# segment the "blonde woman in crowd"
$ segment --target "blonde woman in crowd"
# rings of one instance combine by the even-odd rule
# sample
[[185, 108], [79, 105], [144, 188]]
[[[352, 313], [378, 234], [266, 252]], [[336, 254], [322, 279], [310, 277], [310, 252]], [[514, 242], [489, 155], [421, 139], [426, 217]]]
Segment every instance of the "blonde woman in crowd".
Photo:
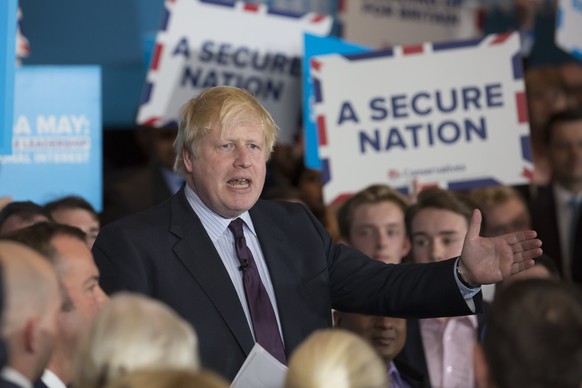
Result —
[[93, 388], [102, 387], [124, 374], [141, 368], [154, 367], [165, 367], [195, 371], [199, 370], [198, 339], [192, 327], [167, 306], [157, 301], [141, 295], [126, 293], [119, 293], [112, 297], [110, 301], [99, 313], [86, 334], [81, 341], [73, 381], [74, 387]]
[[358, 336], [350, 332], [340, 329], [325, 329], [314, 332], [302, 343], [291, 356], [285, 384], [285, 388], [384, 388], [389, 386], [385, 366], [381, 359], [370, 345]]
[[193, 387], [200, 388], [228, 388], [229, 384], [225, 379], [211, 371], [206, 371], [192, 372], [187, 370], [171, 369], [159, 369], [143, 369], [134, 371], [127, 374], [107, 385], [106, 388], [189, 388]]

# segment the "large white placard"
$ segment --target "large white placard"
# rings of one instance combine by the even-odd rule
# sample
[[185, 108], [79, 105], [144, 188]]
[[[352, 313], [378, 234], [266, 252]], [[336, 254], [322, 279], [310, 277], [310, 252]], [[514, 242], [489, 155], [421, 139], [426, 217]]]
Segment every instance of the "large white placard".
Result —
[[378, 48], [385, 48], [397, 45], [404, 45], [430, 41], [435, 42], [474, 38], [480, 35], [480, 22], [483, 12], [479, 2], [474, 0], [445, 0], [429, 1], [407, 0], [344, 0], [340, 13], [342, 21], [342, 37], [349, 41]]
[[518, 34], [491, 35], [483, 39], [398, 47], [391, 50], [348, 55], [327, 55], [312, 58], [310, 70], [314, 81], [315, 107], [324, 177], [324, 199], [329, 203], [373, 183], [386, 183], [406, 192], [415, 178], [422, 184], [438, 185], [450, 189], [462, 189], [499, 183], [516, 184], [528, 182], [532, 174], [528, 124]]
[[207, 87], [219, 85], [230, 85], [244, 88], [254, 93], [270, 112], [282, 130], [278, 140], [284, 143], [290, 143], [299, 125], [301, 70], [300, 58], [302, 53], [303, 33], [308, 32], [318, 35], [327, 35], [331, 29], [332, 17], [312, 13], [300, 14], [278, 11], [264, 5], [207, 0], [167, 0], [165, 20], [157, 36], [156, 44], [138, 117], [137, 123], [156, 126], [164, 126], [176, 121], [178, 112], [181, 105]]

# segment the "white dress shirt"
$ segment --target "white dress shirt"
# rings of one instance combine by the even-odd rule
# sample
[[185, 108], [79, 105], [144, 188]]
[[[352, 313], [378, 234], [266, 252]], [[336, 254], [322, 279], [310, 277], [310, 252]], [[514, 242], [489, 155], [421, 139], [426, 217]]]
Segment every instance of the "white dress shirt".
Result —
[[[235, 250], [235, 244], [234, 237], [228, 227], [230, 222], [234, 220], [221, 217], [206, 206], [195, 192], [186, 184], [185, 191], [186, 197], [190, 205], [199, 218], [207, 233], [214, 245], [234, 286], [254, 338], [254, 332], [249, 308], [246, 299], [242, 275], [242, 273], [239, 269], [240, 263]], [[247, 211], [235, 218], [240, 218], [245, 222], [244, 231], [245, 239], [255, 261], [262, 282], [268, 295], [274, 310], [283, 343], [284, 343], [274, 290], [269, 273], [250, 215]]]

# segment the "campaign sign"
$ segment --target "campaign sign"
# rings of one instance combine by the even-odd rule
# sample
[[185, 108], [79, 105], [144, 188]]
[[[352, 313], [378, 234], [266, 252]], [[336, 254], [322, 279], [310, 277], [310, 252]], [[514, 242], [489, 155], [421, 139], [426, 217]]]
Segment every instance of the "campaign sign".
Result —
[[79, 195], [86, 199], [100, 212], [102, 205], [102, 179], [101, 175], [102, 159], [101, 84], [100, 68], [96, 66], [28, 66], [17, 69], [15, 75], [15, 96], [12, 154], [0, 156], [0, 197], [11, 196], [15, 201], [30, 200], [41, 204], [66, 195]]
[[415, 178], [423, 185], [436, 185], [454, 190], [496, 184], [518, 184], [527, 182], [532, 174], [528, 123], [518, 33], [488, 36], [482, 39], [397, 47], [391, 50], [347, 55], [330, 55], [315, 57], [311, 60], [315, 100], [315, 107], [323, 169], [325, 201], [329, 203], [373, 183], [385, 183], [405, 192]]
[[322, 166], [318, 151], [318, 137], [315, 119], [315, 115], [312, 108], [313, 100], [313, 88], [311, 83], [310, 66], [310, 61], [313, 56], [333, 53], [344, 54], [358, 53], [370, 51], [371, 50], [362, 46], [349, 43], [333, 37], [321, 37], [309, 34], [305, 34], [304, 39], [303, 76], [303, 99], [304, 149], [304, 160], [306, 167], [313, 169], [321, 170]]
[[138, 124], [161, 126], [171, 125], [177, 121], [179, 108], [188, 100], [205, 88], [218, 85], [229, 85], [244, 88], [253, 93], [270, 112], [281, 129], [279, 141], [283, 143], [291, 143], [298, 127], [301, 96], [301, 57], [304, 31], [323, 36], [328, 34], [332, 24], [332, 17], [311, 13], [298, 14], [280, 11], [257, 4], [208, 0], [167, 0], [164, 22], [158, 34], [141, 106], [138, 115]]
[[556, 45], [582, 62], [582, 0], [560, 0], [558, 4], [556, 15], [556, 34], [555, 32]]
[[11, 127], [13, 114], [14, 88], [14, 72], [16, 57], [15, 51], [16, 47], [17, 11], [18, 0], [6, 0], [1, 2], [0, 7], [0, 107], [0, 155], [10, 153], [11, 141]]
[[455, 39], [466, 39], [478, 37], [480, 33], [479, 21], [483, 11], [477, 0], [453, 0], [431, 1], [405, 0], [343, 0], [341, 4], [340, 12], [342, 23], [342, 38], [354, 42], [378, 48], [385, 48], [397, 45], [404, 45], [428, 41], [447, 41]]

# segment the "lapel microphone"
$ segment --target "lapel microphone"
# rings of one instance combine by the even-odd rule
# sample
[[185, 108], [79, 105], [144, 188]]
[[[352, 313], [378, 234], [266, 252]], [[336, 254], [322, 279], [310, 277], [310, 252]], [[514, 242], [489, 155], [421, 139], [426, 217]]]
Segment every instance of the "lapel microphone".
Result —
[[248, 269], [250, 265], [248, 260], [246, 259], [245, 259], [241, 261], [241, 265], [238, 268], [239, 271], [244, 272]]

